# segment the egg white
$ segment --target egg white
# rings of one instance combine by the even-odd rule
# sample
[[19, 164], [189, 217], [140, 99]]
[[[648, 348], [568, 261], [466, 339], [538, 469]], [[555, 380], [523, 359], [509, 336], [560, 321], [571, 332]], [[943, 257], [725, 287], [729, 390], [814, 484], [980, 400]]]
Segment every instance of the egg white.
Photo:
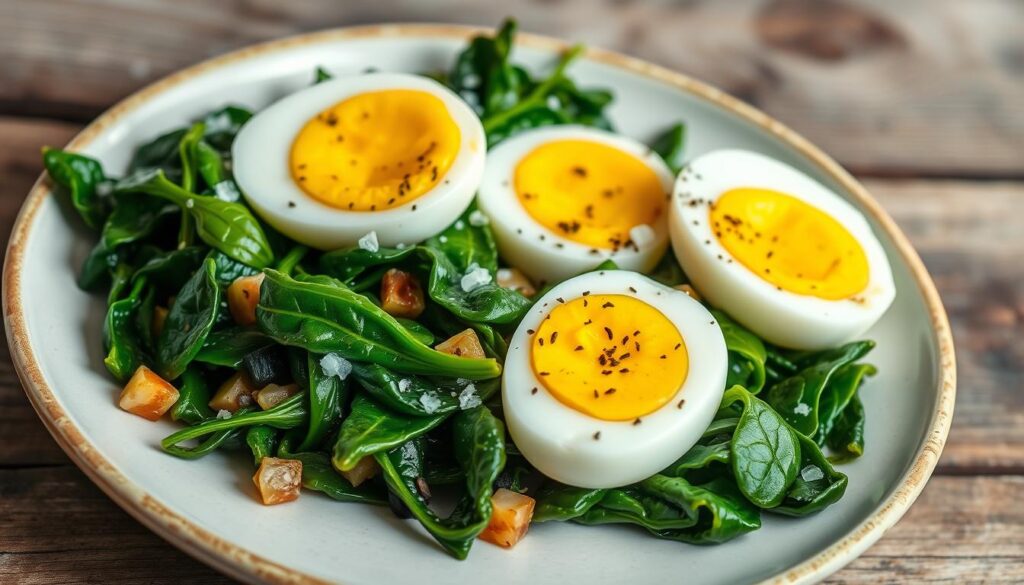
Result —
[[[262, 218], [285, 235], [306, 245], [326, 250], [353, 245], [363, 236], [373, 231], [381, 245], [390, 246], [419, 242], [441, 231], [457, 218], [470, 203], [479, 185], [485, 163], [486, 139], [479, 119], [462, 99], [438, 82], [422, 76], [394, 73], [372, 73], [339, 78], [317, 84], [287, 96], [254, 116], [239, 132], [232, 147], [234, 177], [247, 201]], [[341, 101], [362, 93], [394, 89], [422, 90], [441, 99], [460, 132], [460, 149], [449, 170], [432, 190], [403, 205], [380, 211], [362, 212], [343, 210], [319, 202], [308, 195], [295, 183], [289, 168], [289, 155], [295, 137], [306, 124], [324, 110]]]
[[[728, 364], [724, 338], [718, 323], [705, 307], [684, 293], [664, 286], [638, 273], [610, 269], [584, 274], [557, 285], [541, 298], [524, 318], [511, 339], [504, 369], [502, 389], [504, 415], [508, 430], [517, 447], [530, 463], [545, 475], [565, 484], [589, 488], [610, 488], [634, 483], [661, 471], [692, 447], [711, 423], [723, 396]], [[529, 330], [536, 330], [561, 297], [565, 302], [581, 297], [585, 291], [595, 294], [619, 294], [632, 296], [656, 308], [674, 324], [684, 341], [688, 356], [689, 369], [685, 380], [672, 399], [659, 409], [642, 417], [639, 425], [629, 421], [608, 421], [592, 417], [567, 406], [547, 391], [531, 367]], [[686, 400], [681, 409], [678, 405], [680, 399]]]
[[502, 257], [537, 281], [556, 282], [590, 269], [611, 258], [619, 268], [643, 272], [652, 269], [667, 249], [669, 237], [666, 212], [651, 227], [655, 235], [651, 242], [637, 250], [630, 247], [623, 247], [616, 251], [601, 249], [596, 254], [591, 246], [571, 240], [535, 221], [518, 199], [514, 185], [514, 175], [519, 162], [534, 150], [548, 142], [568, 140], [584, 140], [601, 143], [635, 156], [647, 165], [660, 179], [667, 197], [672, 188], [672, 174], [659, 155], [643, 144], [629, 138], [602, 130], [580, 126], [568, 125], [547, 127], [521, 133], [500, 143], [490, 150], [478, 198], [478, 206], [488, 216]]
[[[896, 292], [889, 262], [881, 245], [864, 216], [851, 205], [825, 186], [787, 165], [758, 153], [740, 150], [719, 150], [697, 157], [679, 175], [675, 185], [669, 220], [673, 248], [682, 267], [699, 293], [755, 333], [772, 343], [791, 348], [814, 350], [834, 347], [864, 333], [882, 316], [894, 300]], [[738, 187], [765, 188], [785, 193], [821, 210], [843, 225], [860, 245], [868, 260], [869, 280], [864, 290], [856, 295], [858, 302], [848, 299], [831, 300], [780, 290], [738, 261], [729, 262], [732, 257], [715, 236], [709, 223], [707, 202], [716, 200], [723, 193]], [[691, 205], [694, 199], [703, 203]]]

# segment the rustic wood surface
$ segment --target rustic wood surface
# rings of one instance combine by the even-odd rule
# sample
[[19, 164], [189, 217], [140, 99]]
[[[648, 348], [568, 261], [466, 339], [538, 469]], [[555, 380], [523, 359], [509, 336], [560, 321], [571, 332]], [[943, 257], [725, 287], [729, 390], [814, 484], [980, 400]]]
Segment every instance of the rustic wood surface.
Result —
[[[525, 29], [581, 40], [646, 58], [704, 78], [776, 115], [819, 144], [862, 177], [916, 245], [940, 290], [952, 323], [958, 355], [959, 383], [953, 430], [935, 476], [906, 517], [877, 544], [830, 580], [837, 583], [918, 582], [1024, 582], [1024, 417], [1024, 212], [1024, 34], [1024, 3], [1015, 0], [806, 2], [791, 0], [729, 2], [534, 2], [470, 3], [465, 0], [414, 2], [391, 0], [345, 5], [327, 0], [210, 2], [148, 0], [143, 2], [0, 0], [0, 241], [5, 241], [23, 198], [40, 171], [39, 146], [64, 144], [92, 117], [144, 83], [193, 62], [251, 42], [316, 28], [383, 21], [442, 21], [493, 24], [506, 13], [518, 14]], [[130, 583], [223, 582], [228, 580], [171, 547], [122, 512], [76, 469], [48, 435], [26, 400], [4, 347], [0, 353], [0, 583]]]

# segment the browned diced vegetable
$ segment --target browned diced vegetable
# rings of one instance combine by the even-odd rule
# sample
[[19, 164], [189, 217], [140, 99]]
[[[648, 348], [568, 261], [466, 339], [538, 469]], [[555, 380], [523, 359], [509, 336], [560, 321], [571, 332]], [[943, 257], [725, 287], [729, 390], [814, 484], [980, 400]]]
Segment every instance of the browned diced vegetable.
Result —
[[233, 281], [227, 290], [227, 299], [230, 312], [235, 322], [240, 325], [250, 325], [256, 322], [256, 308], [259, 301], [260, 287], [265, 277], [263, 272], [255, 275], [240, 277]]
[[179, 392], [175, 387], [145, 366], [140, 366], [135, 372], [121, 393], [119, 400], [119, 407], [126, 411], [153, 421], [160, 419], [176, 402], [179, 397]]
[[485, 354], [479, 339], [475, 331], [471, 328], [467, 328], [434, 347], [439, 352], [446, 353], [460, 357], [473, 358], [484, 358]]
[[676, 286], [672, 288], [674, 288], [681, 291], [685, 293], [695, 300], [702, 301], [702, 298], [692, 286], [688, 284], [681, 284]]
[[377, 475], [380, 470], [379, 466], [373, 456], [365, 456], [357, 462], [353, 468], [347, 471], [341, 471], [341, 475], [351, 483], [353, 487], [357, 487], [365, 481]]
[[493, 508], [492, 516], [488, 525], [479, 536], [483, 540], [507, 548], [511, 548], [525, 536], [531, 522], [535, 505], [535, 500], [528, 496], [500, 487], [493, 495], [491, 499]]
[[302, 479], [302, 462], [298, 460], [284, 459], [273, 457], [264, 457], [252, 480], [259, 492], [263, 505], [273, 505], [293, 501], [299, 497]]
[[268, 410], [299, 391], [299, 387], [295, 384], [282, 385], [274, 384], [270, 384], [255, 393], [256, 401], [263, 410]]
[[381, 282], [381, 306], [383, 310], [395, 317], [415, 319], [422, 313], [425, 307], [424, 296], [422, 288], [416, 277], [409, 273], [396, 269], [390, 269], [383, 276]]
[[225, 381], [220, 387], [208, 404], [213, 409], [216, 411], [224, 410], [233, 413], [242, 407], [252, 405], [252, 393], [256, 391], [249, 384], [246, 378], [241, 372], [237, 372]]
[[496, 281], [499, 286], [516, 291], [527, 297], [531, 297], [536, 293], [536, 289], [526, 275], [519, 270], [514, 268], [502, 268], [497, 271], [496, 277]]
[[160, 336], [164, 327], [169, 310], [168, 308], [160, 306], [156, 306], [153, 313], [151, 326], [153, 335], [156, 339]]

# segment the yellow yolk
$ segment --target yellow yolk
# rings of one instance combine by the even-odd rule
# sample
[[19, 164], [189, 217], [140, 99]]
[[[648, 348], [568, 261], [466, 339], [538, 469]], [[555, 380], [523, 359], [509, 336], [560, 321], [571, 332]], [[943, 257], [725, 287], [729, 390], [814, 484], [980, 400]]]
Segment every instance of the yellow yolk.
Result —
[[869, 282], [869, 267], [865, 253], [853, 235], [831, 216], [795, 197], [771, 190], [754, 188], [736, 188], [721, 195], [709, 210], [709, 219], [716, 236], [732, 257], [766, 281], [782, 290], [832, 300], [848, 298], [864, 290]]
[[566, 238], [595, 248], [616, 250], [628, 244], [630, 228], [644, 224], [652, 226], [663, 211], [666, 195], [659, 177], [639, 158], [621, 150], [601, 143], [583, 140], [563, 140], [544, 144], [526, 155], [518, 164], [514, 173], [514, 186], [518, 199], [533, 219], [550, 230]]
[[635, 420], [656, 410], [672, 400], [687, 377], [688, 356], [684, 340], [672, 322], [653, 306], [628, 295], [586, 295], [557, 305], [530, 338], [532, 370], [547, 391], [566, 406], [598, 419], [613, 421]]
[[412, 90], [385, 90], [360, 94], [337, 103], [310, 120], [298, 133], [292, 145], [289, 164], [293, 179], [308, 196], [336, 208], [357, 211], [379, 211], [406, 204], [429, 192], [441, 181], [455, 160], [460, 148], [460, 131], [442, 100], [428, 92]]

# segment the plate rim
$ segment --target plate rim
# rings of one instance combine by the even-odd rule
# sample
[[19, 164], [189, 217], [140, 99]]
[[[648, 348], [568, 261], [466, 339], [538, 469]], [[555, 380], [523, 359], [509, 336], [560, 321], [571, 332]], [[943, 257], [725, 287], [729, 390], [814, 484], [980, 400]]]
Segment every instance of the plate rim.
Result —
[[[853, 196], [860, 208], [870, 215], [891, 240], [910, 271], [929, 313], [930, 329], [938, 354], [937, 398], [924, 439], [893, 492], [876, 506], [868, 518], [849, 530], [843, 538], [799, 564], [765, 579], [765, 583], [809, 583], [830, 575], [860, 555], [900, 519], [918, 497], [937, 464], [950, 429], [956, 392], [956, 367], [953, 340], [946, 312], [933, 282], [922, 261], [896, 223], [864, 187], [828, 155], [788, 127], [758, 109], [702, 81], [655, 64], [606, 49], [587, 47], [581, 57], [667, 84], [722, 109], [761, 129], [801, 155]], [[87, 440], [56, 399], [44, 378], [30, 344], [21, 297], [25, 246], [41, 204], [53, 193], [43, 172], [35, 182], [19, 212], [12, 229], [3, 270], [3, 310], [9, 348], [15, 369], [33, 408], [57, 443], [78, 467], [120, 507], [159, 536], [200, 561], [235, 578], [273, 583], [321, 584], [326, 581], [255, 554], [200, 527], [169, 508], [127, 478]], [[305, 33], [250, 45], [181, 69], [135, 92], [105, 111], [71, 140], [65, 148], [76, 151], [89, 144], [109, 125], [154, 97], [203, 73], [263, 55], [300, 46], [365, 38], [442, 38], [461, 40], [494, 30], [490, 27], [443, 24], [405, 23], [351, 26]], [[542, 35], [518, 32], [516, 44], [557, 52], [566, 51], [573, 43]]]

